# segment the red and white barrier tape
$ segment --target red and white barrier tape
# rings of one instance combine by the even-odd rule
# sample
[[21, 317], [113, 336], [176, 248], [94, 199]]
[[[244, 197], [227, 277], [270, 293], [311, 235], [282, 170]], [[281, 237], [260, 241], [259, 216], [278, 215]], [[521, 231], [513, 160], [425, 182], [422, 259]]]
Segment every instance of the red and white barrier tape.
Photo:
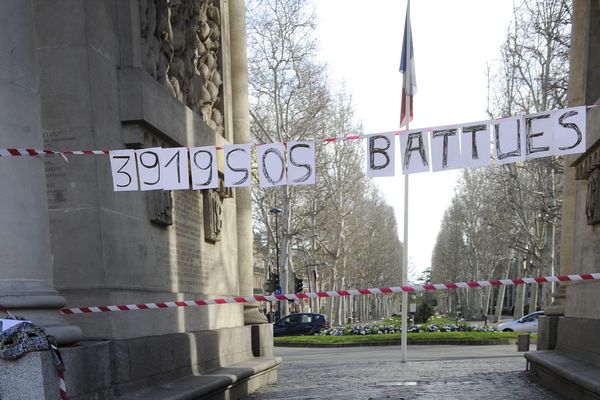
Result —
[[45, 149], [17, 148], [0, 148], [0, 157], [23, 156], [33, 156], [60, 155], [105, 155], [109, 154], [109, 150], [88, 150], [66, 151], [56, 151]]
[[333, 291], [276, 295], [262, 295], [227, 297], [223, 298], [154, 303], [102, 306], [97, 306], [70, 308], [65, 308], [60, 311], [64, 314], [77, 314], [156, 309], [196, 306], [203, 306], [215, 304], [250, 303], [269, 301], [283, 301], [301, 299], [337, 297], [408, 292], [417, 292], [467, 288], [504, 286], [541, 283], [600, 280], [600, 273], [589, 273], [591, 274], [562, 275], [533, 278], [495, 279], [483, 281], [472, 281], [453, 283], [416, 285], [410, 285], [398, 287], [341, 290]]
[[68, 396], [67, 396], [65, 380], [63, 371], [59, 371], [58, 374], [59, 379], [60, 395], [60, 400], [68, 400]]
[[[0, 157], [23, 156], [30, 156], [63, 155], [102, 155], [109, 154], [109, 150], [87, 150], [65, 151], [56, 151], [44, 149], [16, 148], [0, 148]], [[373, 135], [373, 133], [368, 134], [355, 134], [335, 137], [321, 138], [313, 139], [317, 142], [325, 144], [336, 142], [341, 142], [357, 140]], [[375, 133], [376, 134], [392, 134], [399, 135], [405, 130], [394, 130], [394, 131]], [[600, 104], [595, 104], [586, 107], [588, 110], [594, 108], [600, 108]], [[433, 128], [419, 128], [425, 131], [431, 130]], [[495, 119], [498, 120], [509, 117], [500, 117]], [[222, 150], [222, 147], [217, 147], [218, 150]]]

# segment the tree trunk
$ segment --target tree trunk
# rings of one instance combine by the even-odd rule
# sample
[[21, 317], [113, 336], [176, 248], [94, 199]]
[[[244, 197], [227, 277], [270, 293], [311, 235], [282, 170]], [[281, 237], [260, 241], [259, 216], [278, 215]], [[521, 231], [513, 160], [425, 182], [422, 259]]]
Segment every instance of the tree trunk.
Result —
[[503, 286], [498, 287], [498, 294], [496, 299], [495, 312], [493, 322], [497, 322], [501, 319], [503, 307], [505, 296], [506, 290], [506, 286], [502, 285]]
[[484, 317], [491, 314], [491, 303], [493, 287], [487, 287], [489, 288], [485, 288], [485, 300], [484, 304], [483, 317]]
[[526, 285], [520, 285], [515, 288], [515, 305], [513, 315], [513, 319], [517, 319], [522, 317], [524, 312], [524, 307], [526, 291]]
[[[330, 319], [330, 320], [333, 325], [335, 321], [333, 312], [334, 308], [334, 301], [333, 303], [334, 298], [329, 297], [328, 299], [327, 297], [327, 314]], [[334, 276], [336, 272], [335, 264], [333, 268], [330, 272], [329, 277], [329, 281], [328, 290], [333, 290], [334, 282]]]

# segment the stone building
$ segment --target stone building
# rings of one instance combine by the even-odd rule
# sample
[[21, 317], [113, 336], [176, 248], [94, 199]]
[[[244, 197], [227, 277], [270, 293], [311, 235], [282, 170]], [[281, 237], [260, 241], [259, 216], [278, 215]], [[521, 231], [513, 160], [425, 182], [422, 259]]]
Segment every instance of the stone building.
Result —
[[[272, 357], [272, 331], [255, 307], [235, 304], [60, 316], [59, 308], [165, 302], [253, 294], [253, 275], [250, 189], [239, 189], [113, 192], [110, 163], [107, 155], [73, 155], [64, 157], [0, 157], [0, 181], [7, 190], [0, 191], [0, 216], [5, 224], [0, 235], [1, 268], [0, 305], [45, 327], [60, 342], [66, 366], [66, 384], [70, 399], [178, 398], [180, 394], [235, 398], [275, 380], [279, 359]], [[45, 148], [58, 151], [73, 150], [136, 149], [152, 147], [189, 147], [251, 142], [249, 135], [244, 0], [2, 0], [0, 52], [0, 148]], [[2, 362], [0, 381], [0, 399], [57, 398], [58, 385], [49, 353], [32, 353], [17, 362]], [[20, 375], [28, 382], [26, 394], [21, 393], [24, 383], [13, 378]]]
[[[569, 399], [596, 399], [600, 398], [600, 310], [600, 281], [562, 284], [553, 306], [545, 310], [546, 317], [541, 319], [538, 346], [542, 350], [525, 354], [530, 366], [530, 373], [536, 379], [556, 390]], [[567, 159], [565, 172], [561, 250], [561, 274], [579, 274], [600, 272], [600, 107], [591, 107], [587, 114], [587, 152]], [[586, 105], [600, 106], [600, 0], [574, 0], [568, 96], [569, 106]]]

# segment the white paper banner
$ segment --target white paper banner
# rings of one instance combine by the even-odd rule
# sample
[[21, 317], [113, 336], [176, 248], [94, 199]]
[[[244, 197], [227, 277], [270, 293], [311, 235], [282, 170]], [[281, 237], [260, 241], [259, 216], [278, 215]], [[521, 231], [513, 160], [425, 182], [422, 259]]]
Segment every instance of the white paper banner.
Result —
[[116, 150], [108, 152], [110, 160], [113, 182], [113, 187], [114, 191], [135, 191], [139, 190], [136, 163], [135, 150]]
[[490, 136], [490, 121], [481, 121], [479, 122], [474, 122], [461, 125], [461, 154], [462, 166], [465, 168], [474, 168], [491, 165], [491, 151], [490, 147], [491, 143]]
[[225, 186], [228, 187], [246, 187], [251, 185], [251, 149], [250, 144], [237, 144], [235, 145], [227, 145], [223, 146], [224, 150], [224, 164]]
[[203, 146], [201, 147], [195, 147], [190, 149], [190, 166], [192, 177], [192, 189], [196, 190], [205, 189], [212, 189], [217, 188], [219, 184], [218, 177], [218, 166], [217, 161], [216, 146]]
[[533, 114], [524, 117], [525, 135], [525, 143], [526, 159], [531, 159], [544, 157], [553, 155], [553, 146], [554, 132], [551, 112], [545, 112], [541, 113]]
[[161, 169], [161, 182], [163, 190], [177, 190], [190, 189], [189, 178], [188, 155], [188, 148], [163, 148], [159, 150], [159, 154]]
[[435, 172], [456, 169], [461, 167], [460, 132], [458, 126], [449, 126], [445, 127], [436, 127], [431, 130], [431, 157], [432, 171]]
[[388, 133], [386, 134], [378, 134], [366, 136], [367, 155], [366, 159], [367, 165], [367, 177], [377, 177], [394, 176], [395, 172], [395, 133]]
[[151, 190], [158, 190], [163, 188], [160, 182], [161, 175], [160, 172], [160, 159], [158, 154], [159, 148], [150, 148], [146, 149], [140, 149], [135, 151], [137, 161], [140, 184], [140, 190], [144, 191]]
[[3, 331], [25, 322], [31, 323], [31, 321], [25, 320], [5, 319], [0, 319], [0, 331]]
[[[586, 129], [587, 105], [565, 109], [487, 121], [465, 123], [441, 127], [400, 132], [400, 146], [403, 175], [432, 170], [436, 172], [464, 167], [472, 168], [490, 165], [493, 153], [497, 164], [507, 164], [540, 157], [584, 153], [586, 149]], [[190, 170], [193, 190], [219, 187], [217, 155], [221, 157], [214, 145], [189, 149], [183, 148], [154, 148], [135, 150], [117, 150], [109, 152], [114, 191], [190, 189]], [[258, 176], [261, 186], [314, 184], [316, 180], [315, 141], [299, 141], [286, 144], [278, 143], [260, 145], [256, 148]], [[343, 140], [368, 139], [365, 146], [368, 177], [395, 176], [395, 133], [381, 133], [372, 135], [347, 137]], [[224, 172], [225, 187], [251, 186], [252, 182], [252, 147], [249, 143], [223, 146]], [[6, 154], [20, 155], [19, 149], [4, 149]], [[336, 137], [324, 142], [336, 141]]]
[[576, 154], [586, 152], [586, 106], [581, 106], [555, 111], [552, 116], [554, 132], [554, 154], [559, 155]]
[[429, 138], [427, 132], [424, 130], [413, 130], [400, 133], [400, 145], [402, 156], [402, 174], [409, 174], [421, 172], [425, 172], [430, 170], [429, 163]]
[[494, 123], [494, 141], [495, 157], [496, 163], [501, 165], [525, 160], [525, 130], [523, 124], [523, 117], [517, 116], [499, 120]]
[[269, 187], [285, 185], [287, 181], [286, 177], [285, 158], [285, 146], [281, 143], [271, 143], [271, 144], [256, 145], [256, 157], [258, 168], [258, 175], [261, 188], [262, 187]]
[[288, 142], [287, 145], [288, 152], [287, 175], [289, 185], [304, 185], [315, 184], [316, 180], [315, 153], [315, 141], [298, 141], [296, 142]]

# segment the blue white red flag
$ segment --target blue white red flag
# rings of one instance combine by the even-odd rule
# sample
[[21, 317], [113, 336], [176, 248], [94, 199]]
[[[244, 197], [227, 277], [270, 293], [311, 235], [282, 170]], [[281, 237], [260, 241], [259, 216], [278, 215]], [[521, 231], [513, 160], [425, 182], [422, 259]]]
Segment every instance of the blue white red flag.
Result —
[[[403, 75], [402, 101], [400, 127], [406, 126], [408, 122], [413, 119], [413, 97], [416, 93], [417, 89], [416, 81], [412, 35], [410, 20], [410, 0], [409, 0], [407, 6], [404, 34], [400, 67], [400, 71]], [[408, 114], [409, 118], [407, 118], [407, 107], [408, 109]]]

